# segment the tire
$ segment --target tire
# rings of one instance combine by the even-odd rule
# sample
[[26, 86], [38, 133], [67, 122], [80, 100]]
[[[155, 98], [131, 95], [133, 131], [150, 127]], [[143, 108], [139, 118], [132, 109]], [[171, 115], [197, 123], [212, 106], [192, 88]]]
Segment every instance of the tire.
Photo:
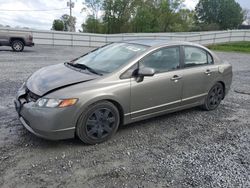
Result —
[[22, 52], [24, 48], [24, 43], [20, 40], [13, 40], [11, 44], [11, 46], [13, 50], [13, 51], [18, 52]]
[[82, 114], [78, 120], [76, 129], [76, 133], [80, 140], [87, 144], [92, 144], [90, 145], [101, 143], [108, 140], [109, 139], [115, 134], [118, 128], [120, 123], [120, 119], [119, 112], [115, 105], [110, 102], [106, 101], [102, 101], [94, 104], [88, 107], [88, 109], [84, 112]]
[[211, 89], [205, 99], [205, 101], [202, 107], [203, 109], [208, 111], [215, 110], [220, 104], [224, 97], [224, 88], [222, 84], [220, 83], [216, 83]]

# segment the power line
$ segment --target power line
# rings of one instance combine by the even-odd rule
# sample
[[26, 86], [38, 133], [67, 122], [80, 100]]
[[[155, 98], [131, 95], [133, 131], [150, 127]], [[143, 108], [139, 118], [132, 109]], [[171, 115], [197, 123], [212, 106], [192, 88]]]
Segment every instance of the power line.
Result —
[[41, 12], [52, 11], [65, 10], [69, 8], [61, 8], [59, 9], [49, 9], [45, 10], [47, 9], [41, 10], [43, 9], [39, 10], [14, 10], [0, 9], [1, 12], [19, 12], [17, 11], [23, 12], [21, 11], [30, 12]]

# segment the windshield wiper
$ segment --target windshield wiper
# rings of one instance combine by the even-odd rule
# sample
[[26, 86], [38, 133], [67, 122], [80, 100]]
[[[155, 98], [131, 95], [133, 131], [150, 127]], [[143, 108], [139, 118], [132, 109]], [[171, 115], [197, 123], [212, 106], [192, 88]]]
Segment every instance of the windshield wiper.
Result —
[[70, 63], [68, 62], [67, 64], [73, 67], [85, 70], [87, 70], [92, 73], [95, 74], [102, 76], [104, 74], [99, 73], [95, 70], [83, 64], [78, 64]]

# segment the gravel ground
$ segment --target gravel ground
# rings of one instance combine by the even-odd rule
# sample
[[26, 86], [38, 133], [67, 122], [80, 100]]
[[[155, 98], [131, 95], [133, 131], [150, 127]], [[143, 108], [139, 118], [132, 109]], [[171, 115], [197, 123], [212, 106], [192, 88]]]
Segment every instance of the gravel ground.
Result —
[[22, 53], [15, 53], [4, 47], [0, 47], [0, 173], [0, 187], [34, 188], [39, 187], [113, 187], [250, 187], [250, 73], [250, 55], [234, 53], [217, 53], [220, 57], [232, 63], [234, 71], [234, 76], [232, 88], [229, 94], [217, 110], [208, 112], [195, 108], [155, 118], [126, 126], [120, 129], [113, 139], [100, 145], [90, 146], [84, 145], [77, 139], [58, 141], [47, 141], [34, 136], [23, 128], [16, 115], [13, 104], [13, 99], [17, 90], [21, 84], [31, 73], [44, 66], [69, 60], [90, 50], [85, 48], [37, 46], [33, 48], [28, 48]]

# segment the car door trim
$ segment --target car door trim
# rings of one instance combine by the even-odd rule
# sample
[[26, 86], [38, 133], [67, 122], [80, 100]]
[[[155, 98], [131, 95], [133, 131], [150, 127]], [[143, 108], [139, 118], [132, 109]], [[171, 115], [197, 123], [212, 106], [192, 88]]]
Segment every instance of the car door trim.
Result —
[[178, 103], [182, 102], [180, 101], [182, 100], [179, 100], [172, 102], [160, 105], [159, 105], [152, 107], [141, 110], [136, 111], [126, 114], [125, 115], [125, 116], [129, 115], [133, 115], [139, 113], [151, 110], [163, 107], [171, 105]]
[[208, 93], [205, 93], [201, 94], [190, 97], [183, 99], [182, 98], [182, 102], [183, 102], [197, 98], [206, 96]]
[[132, 122], [142, 119], [150, 117], [155, 117], [161, 114], [164, 115], [162, 114], [166, 114], [168, 113], [177, 111], [181, 109], [184, 109], [193, 107], [198, 105], [200, 103], [192, 103], [190, 104], [180, 105], [180, 106], [167, 109], [158, 111], [156, 112], [154, 112], [142, 115], [137, 117], [131, 118]]

